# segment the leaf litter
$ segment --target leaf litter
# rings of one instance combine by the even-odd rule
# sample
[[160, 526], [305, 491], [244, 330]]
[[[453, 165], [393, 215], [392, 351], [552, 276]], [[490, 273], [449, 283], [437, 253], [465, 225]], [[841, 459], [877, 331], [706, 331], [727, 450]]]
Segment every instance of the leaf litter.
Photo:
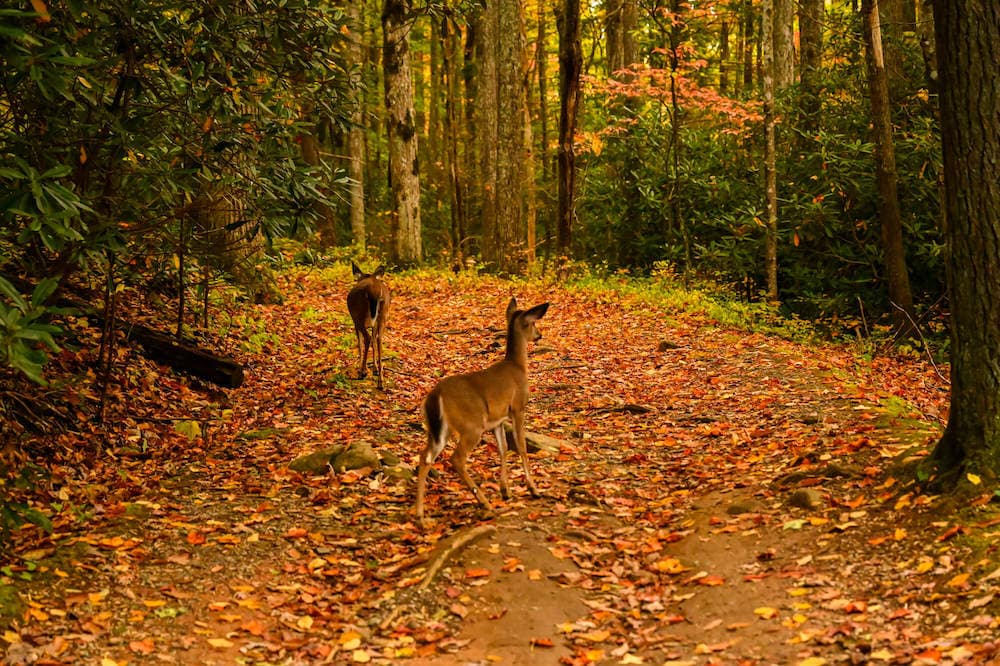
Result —
[[[5, 664], [128, 663], [700, 664], [985, 663], [997, 657], [1000, 626], [999, 520], [990, 490], [958, 512], [914, 482], [899, 461], [927, 455], [941, 429], [948, 392], [933, 367], [886, 357], [864, 363], [840, 347], [802, 344], [722, 327], [695, 316], [610, 292], [427, 273], [388, 277], [395, 303], [386, 336], [386, 392], [354, 377], [356, 358], [343, 299], [350, 282], [347, 271], [285, 273], [286, 305], [262, 307], [255, 315], [275, 337], [260, 349], [232, 351], [248, 370], [244, 388], [218, 392], [129, 355], [111, 422], [101, 433], [85, 422], [59, 438], [52, 493], [67, 509], [54, 514], [51, 536], [29, 526], [15, 534], [16, 551], [2, 573], [26, 601], [23, 612], [0, 633]], [[412, 483], [387, 469], [412, 470], [421, 441], [419, 400], [442, 375], [484, 367], [502, 353], [502, 309], [512, 293], [523, 303], [553, 302], [531, 357], [528, 429], [549, 437], [549, 446], [532, 455], [533, 472], [546, 497], [533, 501], [513, 471], [511, 500], [499, 500], [495, 446], [488, 436], [469, 462], [497, 510], [485, 517], [446, 463], [431, 480], [426, 504], [433, 525], [423, 532], [411, 522]], [[289, 470], [291, 459], [323, 448], [366, 441], [391, 465], [311, 475]], [[117, 446], [94, 447], [98, 435]]]

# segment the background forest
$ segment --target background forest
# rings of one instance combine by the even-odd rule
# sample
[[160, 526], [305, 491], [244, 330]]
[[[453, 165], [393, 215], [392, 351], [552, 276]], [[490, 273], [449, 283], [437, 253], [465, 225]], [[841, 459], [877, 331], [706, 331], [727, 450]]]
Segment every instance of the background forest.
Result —
[[[273, 240], [296, 238], [313, 257], [339, 247], [366, 248], [400, 266], [421, 262], [480, 265], [513, 275], [548, 269], [572, 260], [610, 271], [674, 274], [710, 280], [749, 300], [768, 295], [794, 313], [863, 328], [884, 313], [933, 314], [943, 295], [938, 196], [940, 165], [931, 16], [919, 2], [886, 0], [872, 25], [872, 3], [733, 0], [703, 3], [620, 0], [590, 3], [538, 1], [501, 8], [470, 2], [221, 2], [198, 8], [182, 2], [35, 2], [0, 13], [4, 67], [1, 103], [0, 238], [7, 278], [51, 279], [112, 294], [138, 287], [189, 293], [178, 322], [216, 279], [237, 279], [260, 301], [274, 296], [262, 268]], [[42, 308], [54, 286], [44, 286], [33, 307], [5, 283], [4, 313], [27, 332], [4, 334], [11, 340], [48, 340]], [[41, 357], [29, 346], [8, 348], [7, 361], [37, 379]], [[879, 217], [880, 183], [891, 180], [895, 211]], [[773, 169], [769, 172], [767, 120], [774, 129]], [[877, 100], [876, 72], [884, 72], [886, 96]], [[865, 67], [877, 51], [885, 69]]]

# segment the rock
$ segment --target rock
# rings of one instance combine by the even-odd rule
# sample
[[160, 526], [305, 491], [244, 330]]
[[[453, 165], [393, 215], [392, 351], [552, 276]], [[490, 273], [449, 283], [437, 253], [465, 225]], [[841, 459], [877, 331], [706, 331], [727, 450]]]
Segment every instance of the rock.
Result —
[[390, 451], [381, 451], [379, 455], [382, 465], [389, 467], [394, 467], [400, 465], [400, 458], [394, 453]]
[[670, 341], [663, 340], [659, 342], [656, 351], [660, 353], [671, 350], [680, 348], [680, 345]]
[[726, 513], [729, 515], [738, 515], [758, 512], [754, 502], [749, 500], [744, 501], [738, 501], [731, 504], [726, 508]]
[[345, 447], [341, 445], [324, 449], [298, 457], [291, 461], [288, 466], [291, 470], [307, 474], [320, 475], [326, 473], [328, 466], [332, 460], [340, 455], [344, 452]]
[[379, 456], [376, 452], [371, 444], [367, 442], [356, 442], [351, 444], [348, 448], [334, 458], [331, 464], [335, 472], [342, 472], [348, 470], [355, 470], [367, 467], [376, 470], [382, 467]]
[[414, 471], [409, 467], [397, 464], [398, 465], [384, 467], [383, 470], [386, 476], [392, 479], [407, 481], [411, 480], [414, 476]]
[[825, 503], [825, 499], [822, 493], [812, 488], [796, 489], [790, 496], [787, 502], [789, 506], [810, 510], [815, 510], [821, 508]]

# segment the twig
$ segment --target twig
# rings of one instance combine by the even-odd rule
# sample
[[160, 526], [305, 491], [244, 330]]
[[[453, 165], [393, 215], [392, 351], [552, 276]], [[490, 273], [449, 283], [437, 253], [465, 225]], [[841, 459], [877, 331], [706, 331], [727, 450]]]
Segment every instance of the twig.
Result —
[[950, 380], [942, 375], [930, 352], [928, 344], [918, 325], [906, 310], [898, 305], [894, 302], [890, 301], [891, 305], [901, 311], [907, 318], [912, 326], [912, 330], [916, 331], [920, 338], [929, 361], [935, 372], [946, 384], [950, 384]]
[[453, 556], [476, 540], [487, 534], [495, 531], [495, 527], [491, 525], [481, 525], [455, 537], [434, 559], [418, 589], [422, 591], [426, 590], [429, 586], [445, 563]]

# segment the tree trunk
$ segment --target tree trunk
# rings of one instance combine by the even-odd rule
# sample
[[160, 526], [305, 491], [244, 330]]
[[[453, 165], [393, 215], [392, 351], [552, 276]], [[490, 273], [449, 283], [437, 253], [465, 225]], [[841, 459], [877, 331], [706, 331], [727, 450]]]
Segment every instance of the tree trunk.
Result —
[[497, 233], [497, 196], [499, 181], [497, 157], [499, 138], [498, 68], [496, 47], [499, 16], [499, 0], [492, 0], [485, 5], [477, 28], [477, 67], [476, 88], [477, 92], [475, 130], [477, 142], [479, 181], [477, 189], [480, 199], [481, 242], [480, 248], [483, 261], [495, 269], [499, 253]]
[[[350, 225], [353, 244], [363, 252], [366, 244], [364, 177], [365, 147], [364, 134], [364, 108], [360, 90], [362, 82], [357, 80], [358, 98], [351, 114], [352, 125], [348, 133], [348, 158], [349, 162], [348, 175], [350, 179], [349, 189], [350, 193]], [[365, 69], [364, 53], [362, 47], [363, 26], [359, 2], [346, 1], [348, 25], [350, 30], [348, 52], [348, 66], [362, 73]]]
[[604, 4], [604, 18], [606, 41], [608, 75], [616, 79], [615, 73], [626, 68], [635, 61], [635, 48], [632, 33], [636, 26], [637, 15], [634, 0], [606, 0]]
[[574, 139], [580, 95], [580, 78], [582, 67], [582, 49], [580, 37], [580, 0], [564, 0], [558, 15], [560, 80], [560, 112], [558, 159], [558, 171], [557, 252], [563, 258], [569, 258], [571, 251], [573, 219], [575, 215], [575, 156]]
[[878, 196], [878, 207], [881, 226], [884, 259], [889, 296], [893, 309], [893, 321], [898, 330], [911, 332], [913, 319], [913, 304], [905, 257], [901, 216], [897, 192], [897, 176], [892, 135], [888, 82], [881, 44], [881, 36], [878, 0], [862, 0], [863, 29], [865, 42], [873, 135]]
[[940, 99], [947, 219], [945, 260], [951, 311], [951, 398], [948, 425], [932, 456], [949, 479], [960, 480], [969, 472], [983, 477], [983, 490], [995, 488], [1000, 474], [1000, 292], [996, 287], [996, 276], [1000, 274], [1000, 67], [1000, 5], [994, 2], [960, 2], [956, 0], [934, 0], [934, 16], [941, 81]]
[[801, 95], [799, 108], [801, 116], [800, 125], [804, 134], [814, 134], [819, 127], [819, 117], [821, 109], [820, 82], [823, 42], [822, 29], [824, 17], [824, 0], [800, 0], [799, 18], [801, 55], [800, 60], [800, 83]]
[[524, 203], [522, 197], [525, 185], [525, 174], [523, 86], [522, 64], [524, 60], [523, 23], [520, 2], [495, 2], [498, 6], [495, 43], [497, 50], [496, 56], [498, 117], [496, 162], [497, 170], [496, 214], [493, 241], [493, 256], [488, 258], [503, 275], [524, 275], [527, 262], [526, 246], [527, 235]]
[[777, 188], [776, 179], [775, 100], [774, 96], [775, 86], [773, 44], [774, 46], [773, 0], [763, 0], [762, 9], [761, 46], [762, 66], [764, 130], [765, 134], [764, 159], [765, 189], [765, 259], [766, 287], [769, 301], [777, 302], [779, 298], [777, 267]]
[[456, 67], [458, 30], [449, 16], [441, 19], [441, 30], [444, 41], [442, 66], [444, 74], [446, 99], [445, 116], [446, 167], [448, 174], [448, 188], [450, 204], [452, 259], [456, 266], [461, 267], [464, 263], [463, 241], [466, 233], [465, 210], [462, 179], [459, 171], [458, 136], [459, 99], [457, 82], [458, 72]]
[[730, 24], [728, 15], [723, 15], [721, 22], [719, 40], [719, 51], [720, 55], [719, 62], [719, 93], [722, 95], [727, 95], [729, 91], [730, 29]]
[[[546, 10], [546, 0], [539, 0], [538, 5], [536, 48], [535, 52], [539, 99], [538, 112], [541, 135], [539, 143], [539, 160], [542, 166], [542, 177], [547, 186], [550, 180], [552, 172], [548, 148], [549, 140], [548, 128], [547, 93]], [[542, 220], [543, 238], [543, 256], [546, 263], [551, 253], [552, 237], [550, 219], [551, 205], [543, 205]], [[546, 204], [552, 200], [545, 198]]]
[[670, 143], [671, 165], [671, 185], [668, 197], [672, 228], [680, 232], [684, 253], [684, 268], [686, 272], [692, 268], [691, 255], [691, 244], [685, 219], [678, 203], [682, 186], [680, 179], [681, 126], [682, 124], [681, 111], [678, 99], [678, 87], [677, 82], [684, 23], [682, 16], [686, 4], [680, 0], [672, 0], [671, 9], [670, 52], [670, 76], [671, 122]]
[[771, 0], [773, 4], [773, 31], [772, 42], [774, 69], [773, 74], [775, 91], [782, 91], [794, 84], [794, 50], [793, 35], [794, 13], [794, 0]]
[[409, 56], [409, 33], [413, 17], [411, 0], [385, 0], [382, 14], [383, 36], [383, 61], [389, 157], [389, 172], [392, 201], [391, 220], [393, 241], [392, 258], [397, 264], [406, 265], [419, 262], [422, 258], [419, 198], [420, 191], [417, 152], [417, 136], [414, 118], [414, 95]]
[[756, 15], [752, 10], [751, 0], [745, 0], [742, 7], [743, 17], [743, 51], [742, 55], [743, 65], [742, 88], [746, 96], [751, 95], [753, 83], [755, 39], [755, 25], [757, 24]]

